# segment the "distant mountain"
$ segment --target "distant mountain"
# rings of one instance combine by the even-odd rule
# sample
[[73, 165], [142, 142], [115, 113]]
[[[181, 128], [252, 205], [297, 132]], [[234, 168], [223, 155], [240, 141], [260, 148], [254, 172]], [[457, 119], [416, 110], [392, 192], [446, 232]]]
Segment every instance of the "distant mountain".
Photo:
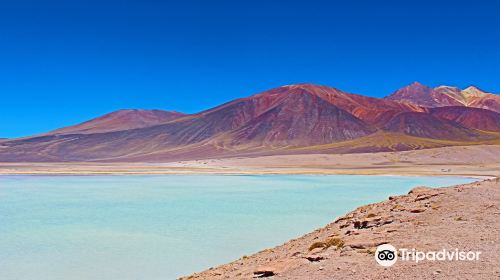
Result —
[[[341, 153], [391, 151], [458, 145], [500, 143], [499, 113], [488, 110], [459, 106], [431, 108], [389, 98], [381, 99], [347, 93], [334, 88], [309, 84], [295, 84], [272, 89], [249, 97], [237, 99], [208, 110], [192, 115], [162, 111], [125, 110], [112, 113], [75, 126], [67, 127], [41, 135], [16, 139], [9, 139], [0, 142], [0, 161], [166, 161], [220, 157], [323, 152]], [[435, 90], [416, 84], [397, 95], [410, 99], [419, 89], [426, 94], [441, 96]], [[466, 94], [457, 92], [453, 98], [446, 94], [450, 104], [460, 96], [471, 100], [476, 97], [484, 98], [484, 94], [470, 90]], [[427, 105], [435, 104], [436, 98], [423, 100]]]
[[185, 116], [185, 114], [173, 111], [149, 110], [126, 109], [113, 112], [77, 125], [61, 128], [45, 134], [84, 134], [99, 133], [123, 130], [146, 127], [160, 124], [178, 118]]
[[455, 87], [445, 86], [441, 86], [434, 88], [432, 88], [416, 82], [398, 90], [384, 99], [394, 101], [426, 107], [462, 106], [468, 107], [479, 108], [500, 112], [500, 96], [492, 93], [488, 93], [474, 86], [471, 86], [463, 90]]
[[395, 115], [401, 112], [416, 111], [423, 111], [424, 109], [418, 106], [370, 97], [344, 92], [334, 88], [310, 84], [300, 84], [296, 85], [286, 86], [271, 90], [268, 92], [280, 93], [285, 94], [294, 91], [308, 92], [348, 112], [367, 123], [375, 126], [379, 126], [385, 123]]
[[[305, 146], [322, 144], [352, 139], [368, 135], [377, 130], [347, 111], [324, 99], [319, 94], [302, 87], [288, 87], [287, 88], [261, 94], [253, 98], [258, 103], [271, 104], [262, 113], [230, 133], [232, 139], [231, 144], [236, 145], [253, 143], [258, 145]], [[273, 100], [276, 96], [280, 97], [278, 101], [268, 102], [263, 100]]]
[[428, 112], [432, 115], [441, 119], [449, 120], [459, 124], [465, 127], [485, 131], [491, 131], [500, 132], [500, 113], [483, 109], [466, 107], [454, 106], [444, 107], [431, 108]]
[[471, 138], [480, 137], [480, 132], [467, 128], [456, 122], [445, 119], [442, 119], [427, 113], [415, 112], [404, 112], [397, 115], [384, 125], [384, 130], [424, 138], [455, 140], [470, 140]]

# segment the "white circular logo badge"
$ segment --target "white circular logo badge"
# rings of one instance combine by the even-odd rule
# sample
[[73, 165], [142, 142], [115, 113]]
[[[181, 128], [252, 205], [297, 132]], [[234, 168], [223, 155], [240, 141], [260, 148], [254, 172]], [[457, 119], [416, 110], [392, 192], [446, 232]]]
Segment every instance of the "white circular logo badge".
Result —
[[397, 251], [395, 247], [389, 244], [384, 244], [379, 246], [378, 246], [376, 251], [375, 254], [375, 259], [378, 264], [385, 267], [389, 267], [395, 264], [397, 260]]

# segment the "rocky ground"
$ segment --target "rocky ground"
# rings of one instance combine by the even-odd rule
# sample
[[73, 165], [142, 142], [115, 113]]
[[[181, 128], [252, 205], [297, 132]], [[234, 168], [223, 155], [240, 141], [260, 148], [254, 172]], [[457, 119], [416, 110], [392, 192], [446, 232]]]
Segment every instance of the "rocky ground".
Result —
[[[475, 183], [445, 188], [433, 189], [422, 187], [414, 188], [408, 195], [389, 197], [386, 201], [360, 207], [323, 228], [274, 248], [265, 250], [249, 257], [245, 256], [231, 263], [188, 276], [181, 279], [251, 279], [255, 278], [278, 279], [500, 279], [500, 178]], [[437, 251], [444, 249], [482, 252], [479, 261], [423, 261], [418, 263], [398, 260], [395, 265], [386, 268], [375, 263], [374, 254], [377, 246], [388, 242], [397, 248], [414, 248], [420, 251]]]

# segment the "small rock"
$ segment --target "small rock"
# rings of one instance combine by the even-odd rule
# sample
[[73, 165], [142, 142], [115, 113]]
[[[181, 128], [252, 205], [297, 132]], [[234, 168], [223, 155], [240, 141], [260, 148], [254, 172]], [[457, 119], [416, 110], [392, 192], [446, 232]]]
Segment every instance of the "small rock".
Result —
[[261, 278], [274, 276], [275, 274], [275, 269], [272, 267], [259, 267], [261, 268], [256, 269], [253, 273], [256, 277]]
[[353, 249], [365, 249], [373, 246], [373, 244], [366, 242], [360, 242], [358, 243], [353, 243], [348, 246], [352, 248]]
[[311, 262], [317, 262], [321, 260], [324, 260], [324, 257], [323, 256], [313, 255], [307, 255], [305, 258]]
[[408, 194], [419, 194], [428, 192], [429, 191], [433, 189], [425, 186], [418, 186], [416, 187], [411, 190], [410, 190]]
[[324, 247], [318, 247], [320, 248], [315, 248], [309, 252], [312, 256], [313, 255], [320, 252], [324, 250]]
[[416, 199], [414, 200], [415, 202], [424, 200], [429, 199], [433, 197], [439, 195], [436, 193], [434, 194], [428, 194], [422, 195], [418, 195]]
[[355, 226], [353, 227], [357, 229], [361, 228], [361, 222], [359, 221], [354, 221], [353, 226]]
[[372, 227], [376, 227], [392, 223], [394, 220], [389, 217], [378, 217], [374, 218], [370, 218], [362, 221], [355, 221], [353, 227], [356, 229], [367, 229]]
[[351, 230], [347, 230], [345, 233], [345, 235], [359, 235], [359, 232], [357, 231]]
[[344, 246], [341, 251], [342, 252], [346, 252], [351, 251], [354, 249], [350, 246]]
[[340, 227], [340, 228], [344, 228], [350, 225], [348, 224], [350, 223], [343, 223], [345, 224], [341, 224]]
[[302, 252], [297, 251], [293, 253], [292, 256], [293, 257], [299, 256], [301, 253]]
[[362, 229], [367, 228], [368, 222], [369, 221], [355, 221], [353, 226], [354, 226], [355, 229]]

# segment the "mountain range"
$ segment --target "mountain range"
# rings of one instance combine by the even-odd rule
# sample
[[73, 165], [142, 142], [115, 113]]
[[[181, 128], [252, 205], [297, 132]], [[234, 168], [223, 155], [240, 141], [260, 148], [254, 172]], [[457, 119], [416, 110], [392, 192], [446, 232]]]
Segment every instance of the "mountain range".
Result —
[[474, 86], [470, 86], [463, 90], [456, 87], [444, 86], [440, 86], [435, 88], [431, 88], [416, 82], [399, 90], [386, 98], [386, 99], [400, 102], [404, 102], [427, 107], [461, 106], [479, 108], [500, 112], [500, 96], [490, 93], [488, 93]]
[[0, 140], [0, 162], [12, 162], [123, 161], [159, 162], [180, 160], [224, 157], [308, 153], [343, 153], [397, 151], [458, 145], [500, 144], [500, 96], [486, 92], [472, 86], [462, 90], [455, 87], [441, 86], [434, 89], [416, 82], [384, 98], [375, 98], [345, 92], [334, 88], [310, 84], [298, 84], [282, 86], [248, 97], [237, 99], [208, 110], [193, 114], [155, 110], [120, 110], [76, 125], [29, 137]]

